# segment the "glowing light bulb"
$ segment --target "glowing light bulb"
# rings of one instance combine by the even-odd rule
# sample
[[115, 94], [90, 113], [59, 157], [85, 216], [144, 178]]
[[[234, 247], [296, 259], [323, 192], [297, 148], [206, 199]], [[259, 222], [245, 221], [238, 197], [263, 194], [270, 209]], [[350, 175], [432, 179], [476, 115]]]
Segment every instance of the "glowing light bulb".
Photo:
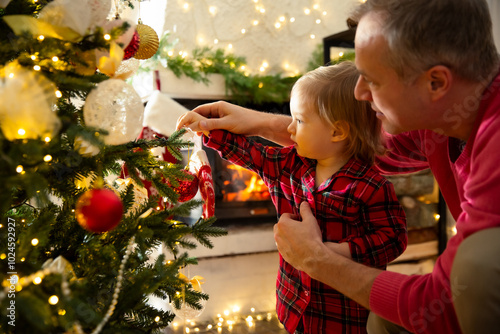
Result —
[[62, 92], [58, 90], [55, 92], [55, 94], [57, 98], [61, 98], [62, 96]]
[[34, 278], [33, 283], [33, 284], [37, 285], [41, 283], [42, 282], [42, 278], [38, 276]]
[[313, 9], [318, 10], [319, 8], [319, 4], [314, 4]]
[[246, 29], [241, 29], [241, 33], [244, 34], [246, 33]]
[[281, 23], [277, 22], [276, 24], [275, 22], [275, 28], [277, 29], [281, 28]]
[[322, 15], [326, 16], [327, 15], [327, 11], [323, 11]]
[[339, 57], [341, 57], [345, 54], [343, 52], [339, 52]]
[[280, 22], [284, 22], [286, 20], [285, 16], [281, 16], [279, 19]]
[[48, 300], [49, 304], [54, 305], [56, 305], [58, 303], [59, 299], [56, 295], [52, 295]]
[[44, 35], [40, 35], [36, 38], [40, 41], [42, 41], [46, 38], [45, 37]]
[[295, 22], [296, 18], [295, 20], [295, 17], [291, 17], [290, 20], [291, 23]]
[[50, 162], [52, 160], [52, 156], [51, 155], [47, 155], [42, 159], [46, 162]]
[[214, 39], [214, 44], [218, 44], [219, 42], [219, 40], [218, 39]]
[[185, 3], [184, 2], [183, 7], [185, 10], [189, 10], [189, 6], [190, 8], [189, 3]]
[[32, 60], [36, 60], [37, 59], [36, 55], [31, 55], [30, 57]]
[[37, 238], [33, 238], [31, 241], [32, 246], [37, 246], [39, 244], [39, 240]]
[[32, 68], [36, 71], [40, 71], [41, 69], [42, 68], [38, 65], [36, 65]]
[[232, 49], [233, 47], [232, 43], [231, 45], [230, 43], [228, 46], [228, 49]]
[[23, 166], [22, 165], [18, 165], [16, 168], [16, 172], [18, 173], [22, 173], [24, 170]]
[[215, 15], [217, 11], [217, 8], [214, 6], [210, 6], [209, 8], [209, 12], [213, 15]]
[[162, 319], [158, 316], [157, 317], [156, 316], [154, 320], [156, 321], [154, 322], [158, 322]]
[[18, 135], [23, 136], [27, 133], [26, 132], [25, 130], [21, 128], [21, 129], [18, 130]]
[[321, 19], [317, 19], [315, 22], [317, 23], [315, 24], [320, 24], [321, 23]]
[[259, 21], [257, 20], [255, 20], [251, 23], [255, 26], [257, 26], [259, 23]]
[[317, 37], [313, 34], [311, 34], [310, 37], [311, 39], [315, 39]]
[[49, 137], [45, 137], [44, 141], [47, 143], [51, 141], [51, 138]]
[[170, 51], [167, 52], [167, 55], [170, 57], [172, 57], [174, 53], [171, 49]]
[[312, 11], [308, 8], [305, 8], [304, 11], [305, 15], [309, 15], [311, 12]]
[[111, 40], [111, 35], [107, 34], [106, 33], [103, 37], [104, 39], [108, 41]]

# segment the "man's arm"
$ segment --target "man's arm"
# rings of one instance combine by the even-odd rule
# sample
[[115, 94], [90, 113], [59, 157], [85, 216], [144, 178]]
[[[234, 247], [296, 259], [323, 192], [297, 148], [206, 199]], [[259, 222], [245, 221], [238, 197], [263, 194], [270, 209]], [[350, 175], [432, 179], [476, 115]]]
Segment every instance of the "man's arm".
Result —
[[[240, 134], [248, 136], [259, 136], [267, 139], [284, 146], [292, 144], [287, 128], [291, 121], [291, 117], [285, 115], [281, 115], [261, 112], [245, 108], [223, 101], [219, 101], [212, 103], [204, 104], [197, 107], [191, 113], [187, 113], [179, 118], [177, 125], [178, 129], [187, 124], [192, 130], [197, 132], [210, 131], [216, 129], [223, 129], [236, 134]], [[207, 119], [198, 119], [192, 114], [199, 114]]]
[[322, 242], [321, 233], [318, 225], [307, 203], [303, 202], [300, 208], [302, 221], [295, 220], [296, 217], [289, 214], [283, 214], [278, 222], [274, 227], [274, 236], [279, 251], [285, 260], [296, 268], [305, 272], [313, 278], [330, 286], [369, 309], [370, 292], [375, 278], [383, 271], [360, 264], [334, 251]]

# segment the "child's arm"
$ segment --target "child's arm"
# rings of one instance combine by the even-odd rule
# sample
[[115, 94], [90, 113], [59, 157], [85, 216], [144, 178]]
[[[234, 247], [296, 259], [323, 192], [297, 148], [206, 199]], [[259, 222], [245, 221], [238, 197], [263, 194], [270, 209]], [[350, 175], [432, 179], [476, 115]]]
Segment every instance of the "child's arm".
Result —
[[[292, 120], [290, 116], [260, 112], [245, 108], [223, 101], [204, 104], [193, 109], [193, 112], [205, 118], [195, 122], [189, 127], [194, 131], [200, 132], [203, 131], [210, 131], [216, 129], [223, 129], [236, 134], [242, 134], [246, 136], [259, 136], [284, 146], [293, 144], [287, 129]], [[177, 130], [183, 125], [178, 123]]]

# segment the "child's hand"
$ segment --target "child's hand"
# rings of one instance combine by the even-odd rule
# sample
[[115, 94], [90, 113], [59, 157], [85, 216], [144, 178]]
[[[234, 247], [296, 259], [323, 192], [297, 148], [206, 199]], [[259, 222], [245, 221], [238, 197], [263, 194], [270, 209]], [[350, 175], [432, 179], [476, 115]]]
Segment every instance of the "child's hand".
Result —
[[176, 130], [178, 130], [184, 127], [187, 127], [194, 131], [199, 135], [204, 134], [208, 136], [209, 135], [209, 131], [201, 129], [199, 123], [201, 121], [205, 121], [206, 119], [205, 117], [197, 113], [192, 111], [189, 111], [179, 117], [177, 121]]

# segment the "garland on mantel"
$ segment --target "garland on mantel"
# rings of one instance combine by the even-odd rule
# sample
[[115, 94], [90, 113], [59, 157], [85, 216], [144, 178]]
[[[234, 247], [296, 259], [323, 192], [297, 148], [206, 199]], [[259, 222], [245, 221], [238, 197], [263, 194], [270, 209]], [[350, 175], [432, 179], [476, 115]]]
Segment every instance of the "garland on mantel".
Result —
[[[209, 74], [221, 74], [225, 80], [226, 95], [233, 102], [241, 105], [252, 104], [275, 103], [279, 104], [286, 103], [289, 99], [289, 94], [292, 86], [301, 75], [284, 77], [281, 73], [273, 75], [253, 75], [245, 73], [246, 58], [229, 53], [222, 49], [213, 50], [209, 47], [196, 48], [192, 52], [192, 57], [172, 52], [178, 40], [169, 43], [169, 33], [167, 32], [160, 40], [160, 45], [156, 54], [151, 58], [141, 64], [140, 71], [151, 71], [161, 66], [170, 70], [179, 78], [183, 75], [190, 78], [196, 82], [202, 82], [206, 85], [210, 85]], [[308, 64], [308, 71], [323, 64], [322, 45], [319, 43]], [[331, 62], [334, 63], [353, 58], [353, 53], [347, 53]]]

